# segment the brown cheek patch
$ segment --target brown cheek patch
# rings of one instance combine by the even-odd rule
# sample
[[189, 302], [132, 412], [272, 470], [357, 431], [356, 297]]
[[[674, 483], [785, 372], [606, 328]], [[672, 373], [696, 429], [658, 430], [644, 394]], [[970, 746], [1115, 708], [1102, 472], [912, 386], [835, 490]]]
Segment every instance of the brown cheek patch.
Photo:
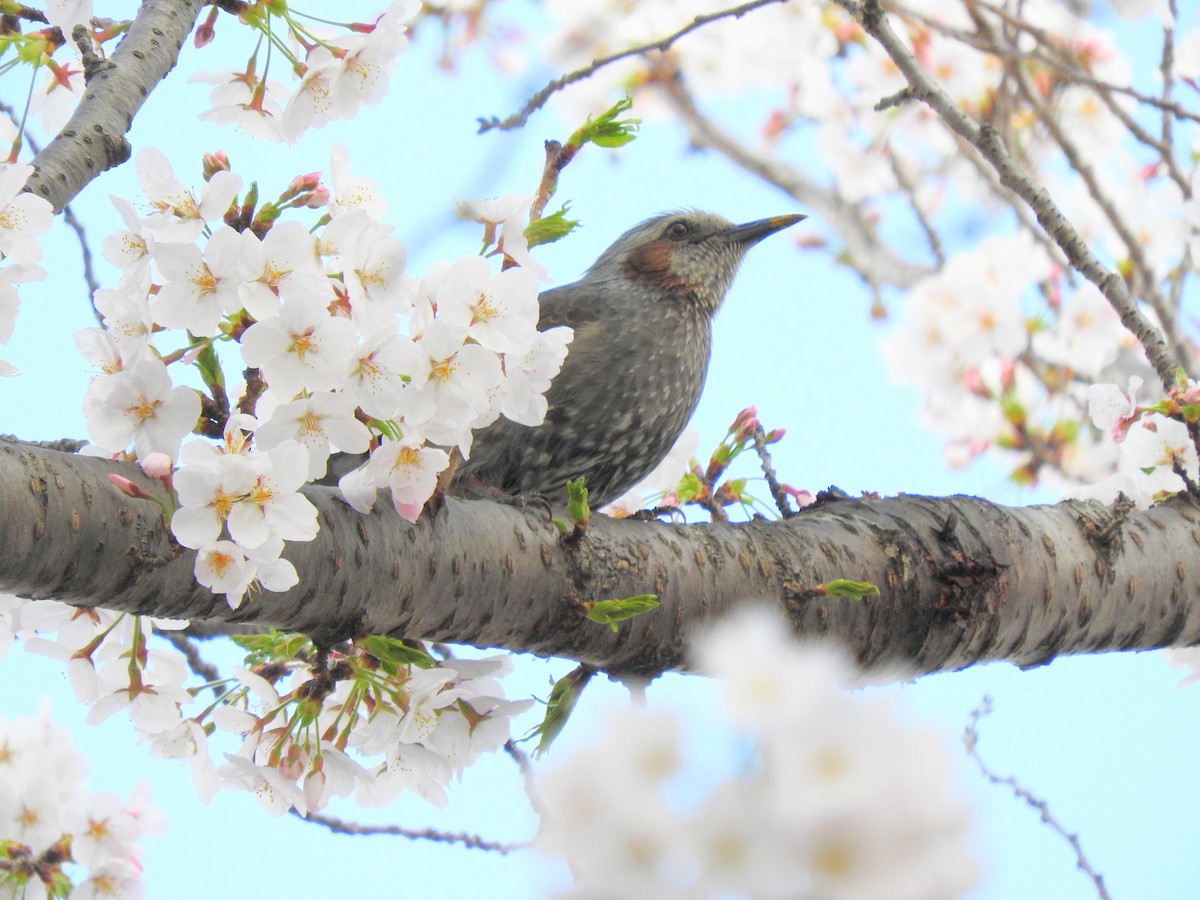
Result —
[[693, 286], [673, 272], [671, 266], [673, 245], [664, 241], [655, 241], [631, 252], [625, 265], [632, 280], [656, 284], [668, 290], [692, 290]]

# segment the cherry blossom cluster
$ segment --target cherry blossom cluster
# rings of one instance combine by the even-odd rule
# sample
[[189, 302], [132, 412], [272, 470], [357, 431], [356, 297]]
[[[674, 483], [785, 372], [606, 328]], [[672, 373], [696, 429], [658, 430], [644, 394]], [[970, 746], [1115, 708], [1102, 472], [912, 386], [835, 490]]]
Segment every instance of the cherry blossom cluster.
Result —
[[76, 698], [89, 706], [88, 722], [95, 725], [122, 711], [154, 755], [188, 761], [197, 792], [206, 802], [219, 789], [249, 790], [275, 815], [292, 808], [304, 814], [323, 809], [332, 798], [351, 796], [362, 806], [380, 806], [408, 790], [437, 805], [446, 805], [448, 784], [485, 753], [496, 751], [508, 740], [511, 719], [529, 708], [531, 701], [507, 701], [499, 681], [512, 667], [508, 658], [436, 659], [415, 645], [379, 637], [366, 637], [347, 652], [321, 655], [304, 636], [277, 634], [238, 639], [248, 653], [246, 666], [212, 688], [212, 700], [184, 687], [189, 673], [179, 652], [151, 645], [153, 632], [178, 629], [188, 623], [73, 607], [53, 601], [29, 601], [0, 594], [0, 654], [19, 637], [26, 650], [63, 661]]
[[1200, 484], [1200, 462], [1191, 431], [1200, 423], [1200, 385], [1189, 379], [1182, 379], [1164, 400], [1144, 406], [1138, 405], [1136, 396], [1143, 380], [1137, 375], [1130, 377], [1127, 392], [1111, 384], [1095, 384], [1088, 389], [1089, 409], [1094, 426], [1109, 433], [1120, 453], [1117, 472], [1089, 489], [1089, 495], [1108, 500], [1121, 493], [1142, 505]]
[[[200, 114], [203, 120], [235, 125], [257, 139], [295, 142], [306, 130], [356, 116], [361, 108], [377, 105], [387, 92], [390, 74], [407, 43], [407, 24], [421, 12], [421, 4], [412, 0], [394, 0], [373, 22], [351, 22], [337, 29], [309, 24], [304, 13], [288, 4], [261, 1], [244, 4], [239, 19], [261, 33], [273, 53], [278, 53], [298, 80], [292, 87], [272, 76], [258, 57], [263, 42], [260, 38], [243, 71], [213, 71], [195, 74], [190, 80], [213, 84], [209, 109]], [[196, 33], [197, 46], [212, 41], [220, 11], [215, 5]]]
[[[212, 721], [219, 729], [243, 735], [242, 745], [213, 773], [225, 786], [251, 790], [267, 810], [278, 815], [292, 807], [302, 814], [322, 809], [332, 797], [351, 796], [363, 807], [385, 806], [407, 790], [435, 805], [446, 806], [448, 785], [483, 754], [496, 751], [509, 739], [510, 720], [530, 707], [533, 701], [507, 701], [498, 679], [512, 670], [509, 656], [436, 661], [394, 642], [381, 658], [365, 650], [353, 656], [331, 655], [319, 673], [309, 666], [267, 664], [257, 671], [240, 669], [224, 703], [213, 712]], [[281, 694], [278, 681], [291, 677], [293, 689]], [[374, 640], [371, 649], [387, 648], [386, 641]]]
[[[331, 189], [312, 176], [299, 177], [276, 200], [255, 210], [256, 185], [238, 202], [241, 180], [218, 154], [207, 159], [208, 180], [198, 194], [179, 182], [162, 153], [144, 148], [136, 158], [146, 213], [114, 197], [126, 227], [104, 241], [104, 255], [122, 270], [120, 284], [95, 296], [105, 327], [81, 331], [76, 344], [99, 371], [85, 394], [84, 410], [95, 453], [132, 455], [176, 492], [170, 530], [181, 545], [197, 550], [196, 578], [236, 607], [251, 589], [286, 590], [297, 582], [295, 570], [281, 555], [286, 541], [309, 541], [317, 534], [316, 510], [298, 489], [326, 475], [330, 453], [364, 454], [374, 448], [369, 461], [340, 479], [343, 495], [358, 511], [370, 511], [379, 488], [387, 488], [400, 515], [415, 521], [454, 449], [469, 457], [472, 432], [503, 415], [528, 425], [540, 423], [547, 408], [543, 395], [565, 357], [570, 328], [537, 332], [539, 267], [530, 257], [520, 222], [530, 212], [528, 198], [460, 205], [460, 214], [477, 219], [510, 267], [499, 271], [483, 256], [438, 264], [422, 278], [405, 277], [405, 246], [382, 220], [386, 205], [373, 182], [352, 175], [344, 147], [334, 150]], [[235, 344], [248, 379], [230, 399], [221, 359]], [[312, 208], [325, 212], [313, 229], [282, 214]], [[177, 382], [198, 371], [204, 392]], [[196, 429], [221, 440], [183, 440]]]
[[[179, 544], [196, 550], [196, 579], [237, 607], [250, 592], [287, 590], [298, 581], [295, 569], [282, 555], [286, 541], [310, 541], [317, 533], [316, 509], [299, 489], [326, 474], [331, 452], [372, 455], [339, 482], [348, 503], [367, 512], [385, 487], [400, 514], [415, 520], [449, 459], [446, 447], [469, 456], [472, 431], [503, 415], [534, 425], [546, 415], [545, 392], [565, 357], [571, 329], [537, 332], [539, 266], [530, 258], [521, 223], [530, 211], [528, 198], [460, 204], [460, 214], [483, 223], [488, 246], [509, 265], [501, 270], [483, 256], [439, 264], [420, 279], [405, 276], [405, 246], [382, 221], [386, 206], [373, 182], [352, 175], [344, 147], [334, 150], [330, 188], [313, 175], [299, 177], [273, 201], [259, 204], [256, 184], [247, 191], [219, 153], [205, 157], [205, 187], [195, 192], [178, 180], [162, 154], [146, 148], [136, 158], [143, 204], [112, 198], [126, 226], [103, 242], [104, 255], [123, 272], [118, 285], [96, 293], [104, 325], [77, 334], [77, 345], [98, 370], [83, 399], [93, 454], [133, 458], [168, 487], [170, 528]], [[205, 707], [186, 689], [183, 657], [150, 645], [152, 632], [180, 624], [45, 603], [12, 602], [6, 631], [24, 636], [28, 648], [63, 660], [77, 695], [96, 722], [123, 708], [155, 754], [190, 760], [197, 789], [206, 798], [220, 786], [251, 789], [273, 812], [321, 810], [332, 797], [353, 794], [361, 804], [385, 803], [404, 789], [444, 804], [446, 784], [479, 756], [507, 741], [510, 718], [529, 705], [507, 701], [496, 680], [508, 664], [499, 660], [439, 660], [394, 641], [370, 637], [344, 654], [321, 655], [305, 641], [285, 635], [251, 647], [252, 661]], [[224, 763], [214, 764], [213, 731], [236, 736]], [[135, 484], [114, 475], [114, 485], [135, 497], [150, 499]], [[232, 362], [247, 380], [234, 385], [223, 373]], [[289, 216], [320, 212], [312, 227]]]
[[135, 899], [145, 896], [138, 844], [143, 837], [162, 833], [166, 817], [149, 805], [149, 790], [144, 784], [135, 789], [127, 802], [108, 792], [88, 790], [85, 783], [86, 761], [70, 744], [67, 734], [44, 715], [33, 718], [0, 721], [0, 896], [25, 898], [70, 897], [80, 900], [117, 897]]
[[725, 731], [703, 736], [707, 746], [719, 741], [738, 748], [736, 771], [720, 781], [687, 759], [682, 723], [672, 714], [632, 708], [611, 717], [601, 742], [577, 753], [537, 780], [538, 795], [546, 810], [538, 847], [567, 859], [577, 882], [563, 897], [657, 897], [736, 896], [806, 898], [946, 898], [962, 896], [977, 878], [965, 806], [950, 788], [947, 760], [937, 736], [905, 726], [882, 697], [855, 697], [838, 687], [854, 680], [847, 658], [827, 647], [796, 645], [780, 616], [757, 608], [730, 619], [702, 637], [695, 648], [698, 667], [717, 678], [724, 697]]
[[[574, 116], [597, 112], [621, 92], [632, 92], [638, 115], [677, 115], [695, 138], [820, 209], [832, 227], [862, 232], [830, 252], [861, 271], [880, 299], [872, 311], [882, 318], [890, 287], [904, 291], [900, 319], [884, 339], [884, 352], [894, 377], [922, 391], [924, 424], [946, 436], [946, 460], [959, 466], [986, 454], [1004, 465], [1018, 484], [1044, 483], [1073, 494], [1115, 473], [1125, 457], [1088, 415], [1088, 387], [1154, 375], [1137, 345], [1096, 289], [1076, 273], [975, 152], [964, 148], [927, 105], [913, 101], [875, 108], [908, 87], [896, 65], [836, 2], [770, 5], [693, 30], [661, 53], [630, 56], [555, 94]], [[908, 0], [888, 5], [889, 19], [917, 59], [962, 110], [993, 125], [1010, 151], [1029, 169], [1043, 173], [1054, 201], [1105, 265], [1119, 274], [1184, 359], [1195, 352], [1192, 324], [1183, 314], [1200, 245], [1200, 207], [1196, 202], [1198, 137], [1194, 118], [1174, 114], [1162, 140], [1163, 111], [1141, 98], [1158, 98], [1168, 71], [1184, 107], [1200, 73], [1200, 17], [1190, 8], [1175, 18], [1165, 0], [1114, 4], [1125, 18], [1153, 17], [1173, 30], [1174, 55], [1142, 85], [1117, 31], [1098, 28], [1075, 3], [1043, 3], [1022, 9], [1019, 28], [990, 5]], [[677, 32], [697, 17], [730, 8], [722, 1], [648, 0], [632, 9], [616, 0], [550, 1], [545, 5], [556, 26], [543, 55], [564, 72]], [[903, 260], [855, 248], [898, 226], [926, 235], [926, 251], [906, 248]], [[747, 136], [705, 111], [735, 97], [741, 121], [757, 102], [759, 131]], [[969, 209], [984, 210], [988, 218], [971, 227]], [[502, 40], [503, 27], [475, 31]]]
[[[198, 47], [213, 42], [218, 24], [247, 26], [258, 34], [253, 49], [242, 71], [209, 71], [191, 76], [193, 81], [212, 84], [209, 109], [200, 114], [203, 120], [235, 125], [257, 139], [295, 142], [306, 130], [357, 115], [360, 108], [374, 106], [386, 95], [392, 70], [407, 44], [407, 24], [423, 11], [417, 0], [393, 0], [378, 16], [367, 22], [348, 22], [335, 26], [326, 19], [313, 20], [302, 9], [269, 0], [234, 1], [220, 9], [215, 4], [207, 18], [196, 28], [195, 41]], [[61, 131], [84, 92], [84, 67], [72, 35], [75, 27], [82, 26], [100, 48], [123, 35], [129, 23], [93, 18], [93, 0], [51, 0], [44, 4], [45, 23], [34, 21], [40, 28], [6, 34], [6, 40], [21, 44], [21, 61], [34, 61], [43, 70], [38, 88], [30, 93], [29, 111], [47, 135]], [[0, 118], [0, 141], [16, 143], [16, 128], [7, 118]], [[285, 81], [271, 75], [270, 66], [284, 69]]]

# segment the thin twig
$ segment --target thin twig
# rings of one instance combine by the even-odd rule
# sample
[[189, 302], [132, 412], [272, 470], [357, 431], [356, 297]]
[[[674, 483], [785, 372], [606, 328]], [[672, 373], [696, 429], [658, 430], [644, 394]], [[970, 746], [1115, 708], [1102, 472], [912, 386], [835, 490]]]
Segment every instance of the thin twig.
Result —
[[209, 684], [214, 684], [221, 681], [222, 677], [216, 666], [210, 663], [203, 658], [193, 641], [186, 633], [175, 630], [158, 629], [156, 633], [171, 643], [184, 657], [191, 671]]
[[521, 110], [503, 120], [494, 117], [479, 120], [479, 134], [493, 129], [508, 130], [524, 126], [530, 115], [542, 107], [553, 94], [569, 85], [586, 79], [602, 68], [620, 60], [654, 51], [665, 52], [677, 41], [689, 33], [712, 22], [726, 18], [739, 18], [747, 13], [764, 6], [787, 2], [789, 0], [752, 0], [739, 6], [708, 14], [696, 16], [691, 22], [667, 37], [630, 48], [595, 60], [585, 67], [575, 70], [552, 81], [530, 98]]
[[1091, 879], [1101, 900], [1112, 900], [1104, 884], [1103, 876], [1094, 869], [1085, 855], [1078, 835], [1070, 833], [1060, 824], [1051, 812], [1046, 801], [1038, 799], [1018, 782], [1014, 776], [1002, 777], [989, 768], [978, 752], [979, 737], [978, 728], [981, 719], [992, 712], [992, 699], [986, 695], [978, 707], [971, 712], [964, 732], [963, 739], [967, 755], [973, 759], [984, 778], [992, 784], [1008, 787], [1018, 799], [1040, 814], [1041, 820], [1071, 846], [1075, 854], [1077, 867]]
[[[1140, 280], [1140, 292], [1157, 314], [1161, 329], [1175, 357], [1174, 364], [1188, 367], [1188, 343], [1179, 330], [1175, 311], [1170, 309], [1153, 276], [1153, 270], [1141, 244], [1112, 199], [1101, 185], [1094, 169], [1032, 84], [1027, 71], [1018, 61], [1008, 60], [1008, 68], [1023, 99], [1039, 118], [1071, 167], [1081, 178], [1090, 196], [1100, 209], [1121, 241], [1136, 270], [1144, 275]], [[995, 44], [994, 34], [977, 0], [966, 0], [966, 8], [981, 33]], [[1171, 384], [1175, 381], [1172, 373]]]
[[801, 171], [778, 160], [752, 151], [701, 111], [679, 76], [655, 78], [654, 84], [687, 129], [689, 139], [695, 146], [716, 151], [747, 172], [777, 187], [806, 206], [841, 238], [844, 245], [844, 254], [857, 273], [877, 293], [882, 284], [908, 289], [932, 272], [932, 268], [900, 257], [884, 242], [879, 239], [877, 227], [865, 206], [848, 202], [840, 197], [836, 189], [820, 185], [805, 176]]
[[460, 845], [469, 849], [479, 849], [504, 855], [519, 850], [528, 849], [528, 843], [507, 843], [485, 840], [477, 835], [446, 832], [434, 829], [411, 829], [393, 825], [368, 825], [350, 822], [327, 815], [311, 812], [304, 816], [291, 808], [290, 813], [301, 820], [325, 827], [333, 833], [352, 835], [387, 835], [403, 837], [413, 840], [426, 840], [434, 842]]
[[795, 511], [791, 509], [787, 493], [782, 486], [773, 467], [771, 456], [767, 448], [766, 434], [760, 423], [756, 424], [753, 434], [754, 445], [760, 460], [760, 465], [763, 472], [773, 499], [782, 517], [786, 519], [796, 515]]
[[[1027, 54], [1029, 58], [1043, 63], [1055, 69], [1062, 77], [1070, 82], [1128, 96], [1138, 102], [1171, 114], [1176, 119], [1200, 122], [1200, 113], [1193, 112], [1177, 102], [1148, 95], [1128, 86], [1116, 84], [1099, 79], [1078, 67], [1078, 63], [1061, 53], [1061, 42], [1045, 31], [995, 5], [987, 10], [1016, 30], [1030, 35], [1041, 47], [1051, 51], [1054, 56], [1047, 56], [1039, 49]], [[951, 27], [942, 22], [908, 7], [888, 0], [887, 9], [954, 40], [984, 52], [991, 52], [991, 47], [974, 33]]]
[[[75, 231], [80, 245], [84, 280], [88, 291], [89, 305], [97, 319], [103, 325], [103, 318], [94, 306], [94, 297], [100, 286], [94, 274], [92, 254], [84, 226], [75, 215], [69, 203], [63, 209], [62, 219]], [[7, 104], [0, 102], [0, 111], [9, 117], [14, 123], [19, 125], [19, 120], [13, 108]], [[35, 155], [41, 151], [38, 142], [26, 132], [23, 138]]]
[[[1175, 55], [1174, 40], [1174, 29], [1170, 27], [1164, 27], [1163, 49], [1159, 67], [1162, 83], [1161, 98], [1164, 103], [1169, 103], [1174, 84], [1174, 59]], [[1162, 112], [1161, 125], [1161, 141], [1163, 146], [1169, 148], [1173, 143], [1173, 124], [1174, 118], [1165, 108]], [[1177, 5], [1175, 0], [1170, 0], [1169, 7], [1173, 22], [1177, 20]]]
[[901, 162], [894, 153], [888, 152], [888, 158], [892, 172], [897, 184], [901, 191], [907, 198], [910, 206], [919, 225], [924, 233], [931, 252], [939, 266], [944, 265], [946, 259], [940, 238], [928, 217], [918, 201], [916, 186], [905, 170]]

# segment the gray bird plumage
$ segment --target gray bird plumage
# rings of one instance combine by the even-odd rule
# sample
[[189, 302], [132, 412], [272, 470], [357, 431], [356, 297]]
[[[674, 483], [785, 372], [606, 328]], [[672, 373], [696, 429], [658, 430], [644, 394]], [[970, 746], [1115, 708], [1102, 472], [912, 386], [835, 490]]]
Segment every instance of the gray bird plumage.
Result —
[[567, 324], [575, 330], [563, 368], [547, 392], [548, 410], [544, 424], [531, 427], [502, 418], [475, 435], [470, 457], [460, 466], [450, 487], [456, 492], [482, 485], [513, 495], [536, 493], [560, 499], [567, 481], [584, 476], [594, 507], [610, 502], [644, 478], [660, 463], [682, 432], [699, 401], [710, 357], [711, 325], [747, 250], [761, 239], [804, 218], [791, 214], [739, 225], [709, 212], [686, 211], [661, 214], [630, 229], [606, 249], [578, 282], [542, 292], [539, 330]]

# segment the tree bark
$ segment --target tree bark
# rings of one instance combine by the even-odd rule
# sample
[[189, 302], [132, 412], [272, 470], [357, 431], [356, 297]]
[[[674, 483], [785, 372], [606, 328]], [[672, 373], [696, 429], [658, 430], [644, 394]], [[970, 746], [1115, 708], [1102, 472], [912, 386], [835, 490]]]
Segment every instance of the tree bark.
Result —
[[183, 42], [191, 32], [201, 9], [207, 4], [202, 0], [144, 0], [128, 31], [109, 60], [102, 61], [88, 77], [84, 96], [64, 128], [32, 161], [35, 170], [24, 188], [47, 199], [58, 213], [97, 175], [128, 160], [132, 151], [125, 137], [146, 98], [174, 67]]
[[[398, 517], [381, 494], [379, 510], [364, 518], [346, 506], [333, 488], [310, 487], [306, 493], [318, 509], [322, 532], [310, 544], [289, 544], [285, 554], [297, 567], [301, 583], [286, 594], [256, 593], [236, 612], [193, 580], [194, 553], [172, 549], [158, 505], [128, 498], [110, 485], [106, 474], [119, 471], [149, 491], [162, 490], [132, 466], [3, 441], [0, 460], [0, 588], [20, 595], [166, 617], [264, 625], [307, 633], [328, 644], [355, 634], [385, 634], [574, 658], [616, 673], [649, 676], [686, 666], [686, 640], [691, 629], [748, 601], [766, 602], [784, 610], [800, 636], [839, 638], [868, 666], [906, 677], [1003, 658], [1027, 667], [1064, 654], [1200, 644], [1200, 508], [1181, 499], [1142, 512], [1088, 502], [1008, 509], [974, 497], [845, 498], [831, 493], [792, 520], [684, 526], [595, 517], [578, 545], [564, 544], [542, 510], [521, 510], [485, 501], [446, 500], [441, 510], [412, 526]], [[618, 634], [581, 616], [581, 601], [658, 594], [660, 608], [621, 624]], [[823, 596], [821, 585], [837, 579], [872, 582], [881, 594], [864, 599]]]

